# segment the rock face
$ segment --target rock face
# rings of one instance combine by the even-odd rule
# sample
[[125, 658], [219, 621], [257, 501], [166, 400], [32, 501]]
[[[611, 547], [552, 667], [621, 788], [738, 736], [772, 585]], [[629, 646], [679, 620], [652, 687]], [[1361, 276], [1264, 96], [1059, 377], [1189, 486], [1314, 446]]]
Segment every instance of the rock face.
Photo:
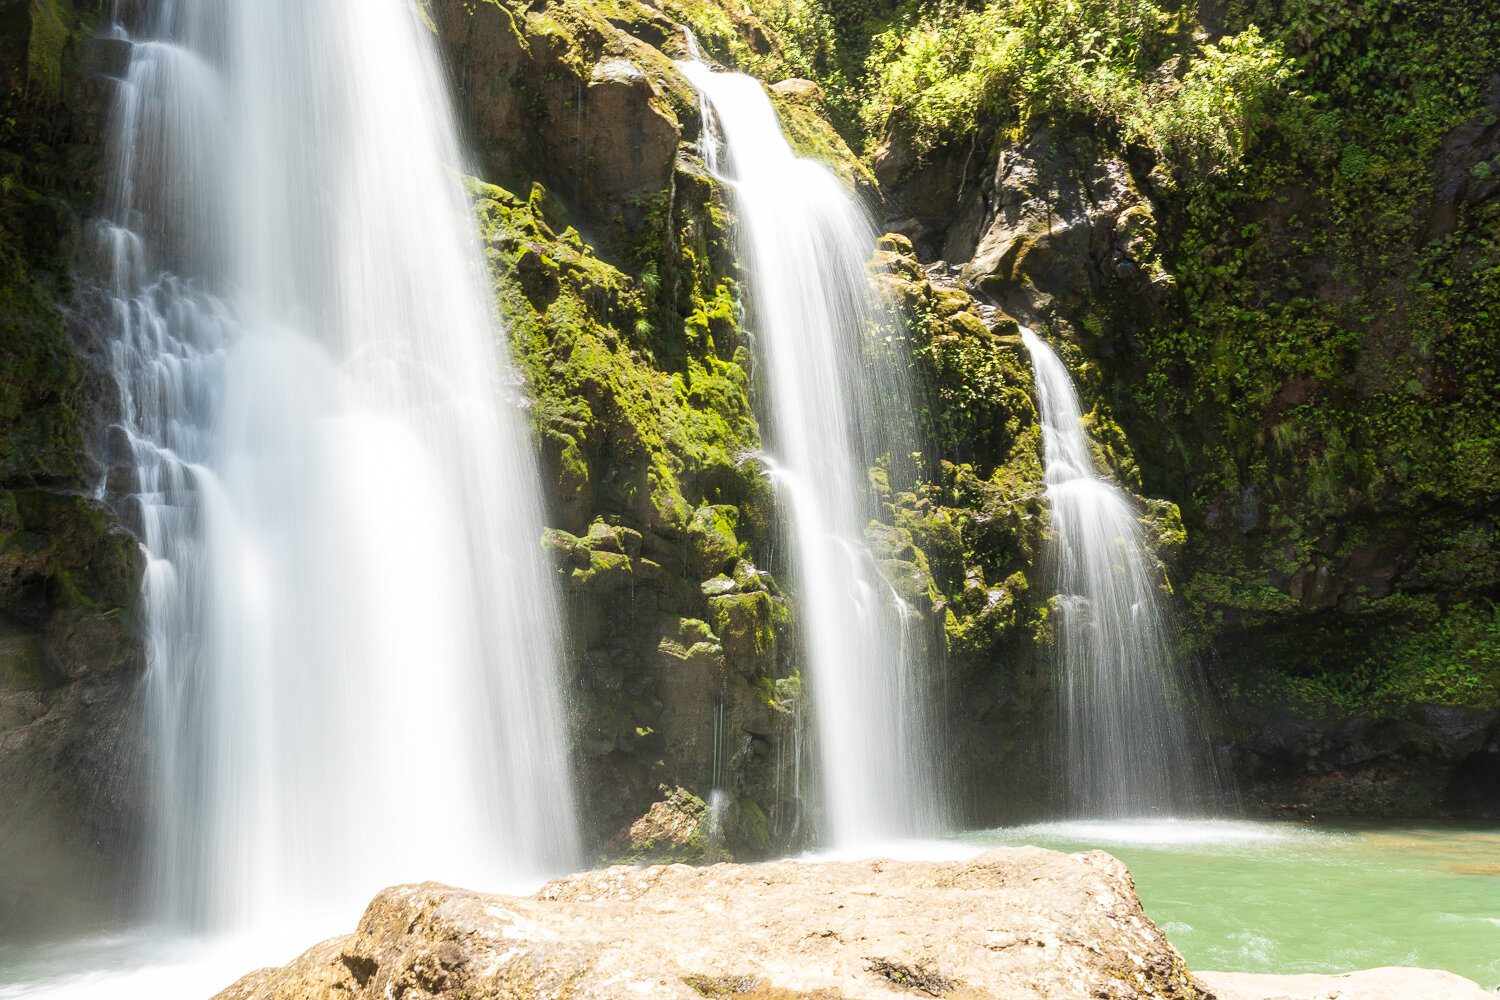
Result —
[[1246, 734], [1238, 746], [1244, 786], [1253, 797], [1292, 814], [1345, 815], [1371, 811], [1392, 814], [1426, 814], [1447, 809], [1476, 816], [1495, 817], [1500, 805], [1500, 708], [1477, 709], [1418, 703], [1397, 718], [1362, 716], [1342, 720], [1310, 719], [1288, 710], [1255, 705], [1243, 709], [1240, 718]]
[[[795, 608], [767, 568], [783, 562], [774, 497], [756, 453], [760, 445], [751, 392], [755, 366], [731, 235], [731, 203], [701, 161], [699, 98], [671, 61], [684, 52], [687, 21], [711, 16], [754, 27], [719, 4], [645, 4], [630, 0], [486, 1], [435, 0], [429, 9], [457, 88], [458, 108], [485, 183], [473, 187], [499, 302], [538, 438], [551, 527], [544, 540], [565, 596], [572, 668], [571, 722], [587, 846], [615, 860], [701, 861], [699, 839], [633, 835], [638, 823], [684, 802], [695, 816], [718, 790], [723, 844], [746, 860], [789, 849], [811, 831], [788, 775], [795, 771], [801, 682]], [[826, 122], [817, 88], [803, 81], [774, 93], [790, 138], [808, 151], [845, 165], [858, 163]], [[729, 59], [736, 46], [695, 22], [704, 50]]]
[[683, 117], [696, 117], [696, 99], [686, 81], [672, 70], [669, 57], [655, 46], [681, 42], [681, 29], [657, 10], [638, 4], [467, 2], [440, 0], [433, 7], [434, 21], [449, 64], [454, 67], [460, 108], [487, 178], [516, 188], [538, 180], [569, 196], [579, 224], [601, 234], [611, 249], [624, 252], [650, 237], [670, 199], [661, 200], [671, 187]]
[[215, 1000], [312, 1000], [316, 998], [498, 998], [739, 997], [784, 1000], [910, 996], [1209, 1000], [1210, 995], [1142, 910], [1126, 868], [1104, 852], [1070, 855], [1029, 847], [992, 851], [970, 861], [945, 863], [854, 862], [616, 868], [561, 878], [527, 898], [494, 896], [429, 884], [388, 889], [374, 899], [354, 935], [320, 944], [283, 969], [252, 972]]
[[120, 72], [119, 52], [92, 36], [98, 0], [0, 2], [0, 66], [8, 76], [0, 132], [0, 172], [8, 178], [0, 197], [0, 937], [45, 933], [54, 923], [100, 915], [130, 879], [133, 838], [144, 802], [134, 784], [142, 754], [132, 723], [137, 678], [145, 661], [134, 618], [143, 562], [137, 543], [92, 493], [101, 473], [85, 452], [85, 434], [103, 427], [112, 396], [91, 371], [87, 296], [74, 286], [82, 246], [81, 223], [99, 181], [102, 125], [111, 94], [105, 75]]

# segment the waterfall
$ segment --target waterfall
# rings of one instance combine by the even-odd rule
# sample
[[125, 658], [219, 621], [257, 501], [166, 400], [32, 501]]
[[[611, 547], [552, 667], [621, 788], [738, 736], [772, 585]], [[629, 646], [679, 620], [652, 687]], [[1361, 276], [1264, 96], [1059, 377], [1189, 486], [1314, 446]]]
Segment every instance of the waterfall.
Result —
[[1190, 683], [1173, 652], [1172, 626], [1163, 605], [1164, 580], [1155, 559], [1147, 553], [1139, 515], [1126, 494], [1098, 474], [1076, 394], [1067, 369], [1051, 348], [1031, 331], [1022, 328], [1023, 339], [1032, 357], [1044, 439], [1046, 495], [1051, 509], [1047, 555], [1056, 595], [1055, 655], [1060, 665], [1063, 768], [1061, 778], [1069, 812], [1093, 817], [1136, 816], [1179, 811], [1200, 799], [1209, 788], [1207, 744], [1188, 696]]
[[827, 167], [793, 154], [762, 84], [748, 76], [715, 72], [700, 61], [677, 63], [712, 108], [720, 130], [705, 124], [706, 159], [724, 172], [736, 205], [739, 255], [747, 276], [767, 461], [792, 521], [794, 580], [821, 757], [821, 783], [827, 811], [823, 838], [840, 848], [938, 830], [945, 824], [938, 778], [929, 672], [909, 634], [911, 615], [873, 558], [863, 533], [876, 512], [867, 470], [901, 436], [893, 431], [909, 420], [911, 394], [902, 371], [877, 342], [885, 321], [867, 266], [878, 235], [866, 214]]
[[347, 913], [385, 884], [432, 878], [483, 886], [570, 866], [576, 859], [554, 599], [541, 556], [538, 478], [467, 197], [448, 96], [433, 42], [409, 0], [150, 0], [112, 30], [133, 49], [111, 122], [109, 214], [94, 227], [108, 284], [110, 358], [121, 406], [107, 439], [105, 495], [119, 502], [149, 555], [144, 587], [149, 720], [156, 793], [148, 891], [155, 916], [190, 929], [244, 929], [306, 911]]

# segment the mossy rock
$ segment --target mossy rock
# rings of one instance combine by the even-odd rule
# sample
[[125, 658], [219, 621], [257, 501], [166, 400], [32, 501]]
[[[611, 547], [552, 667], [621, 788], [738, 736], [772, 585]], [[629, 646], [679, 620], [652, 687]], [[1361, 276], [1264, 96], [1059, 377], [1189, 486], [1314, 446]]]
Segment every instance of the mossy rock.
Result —
[[709, 598], [709, 622], [722, 643], [727, 662], [745, 678], [772, 675], [776, 666], [780, 636], [788, 624], [788, 614], [783, 604], [766, 591], [755, 591], [750, 593], [729, 594]]
[[704, 801], [683, 788], [662, 786], [658, 790], [661, 796], [642, 816], [623, 829], [605, 846], [602, 861], [607, 863], [652, 864], [690, 863], [704, 860], [707, 848], [707, 807]]

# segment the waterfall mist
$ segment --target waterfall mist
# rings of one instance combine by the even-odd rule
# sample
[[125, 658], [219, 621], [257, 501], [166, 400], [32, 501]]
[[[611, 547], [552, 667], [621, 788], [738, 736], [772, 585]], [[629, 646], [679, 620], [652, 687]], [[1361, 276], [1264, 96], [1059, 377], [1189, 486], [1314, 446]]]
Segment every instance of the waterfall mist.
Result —
[[192, 929], [241, 929], [304, 910], [346, 912], [386, 884], [431, 878], [489, 887], [575, 863], [576, 847], [561, 691], [557, 609], [541, 557], [539, 483], [467, 198], [446, 87], [431, 38], [409, 0], [154, 0], [113, 31], [134, 48], [111, 121], [109, 215], [95, 227], [111, 289], [110, 352], [122, 409], [108, 436], [108, 495], [119, 501], [149, 554], [144, 597], [149, 644], [148, 695], [156, 797], [149, 891], [155, 916]]
[[[788, 144], [762, 84], [744, 75], [715, 72], [701, 62], [677, 64], [712, 107], [705, 124], [706, 157], [732, 188], [740, 259], [746, 273], [767, 459], [792, 523], [793, 577], [814, 707], [825, 805], [824, 840], [839, 848], [941, 830], [946, 823], [934, 720], [932, 672], [911, 632], [914, 617], [878, 566], [863, 536], [876, 511], [867, 471], [882, 455], [903, 458], [900, 428], [909, 423], [912, 397], [901, 363], [892, 358], [880, 332], [886, 322], [867, 267], [878, 235], [866, 212], [825, 165], [797, 157]], [[715, 115], [722, 134], [710, 131]]]
[[1164, 602], [1165, 581], [1155, 559], [1147, 552], [1139, 514], [1127, 494], [1098, 475], [1077, 395], [1067, 369], [1051, 347], [1024, 327], [1022, 337], [1032, 357], [1044, 440], [1046, 493], [1051, 513], [1047, 555], [1056, 599], [1055, 655], [1060, 667], [1063, 796], [1070, 814], [1094, 817], [1144, 816], [1201, 809], [1202, 799], [1211, 789], [1209, 745], [1198, 718], [1190, 680], [1174, 652], [1172, 626]]

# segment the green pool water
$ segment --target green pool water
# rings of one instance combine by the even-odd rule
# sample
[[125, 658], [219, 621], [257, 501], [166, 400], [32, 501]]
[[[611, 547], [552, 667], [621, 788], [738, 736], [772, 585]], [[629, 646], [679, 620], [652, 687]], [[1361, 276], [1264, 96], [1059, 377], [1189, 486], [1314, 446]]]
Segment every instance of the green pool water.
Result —
[[1032, 844], [1071, 852], [1099, 848], [1113, 854], [1129, 866], [1146, 909], [1194, 969], [1270, 973], [1327, 973], [1397, 964], [1444, 969], [1472, 979], [1487, 989], [1500, 988], [1500, 830], [1425, 825], [1324, 827], [1226, 821], [1066, 822], [1004, 829], [967, 837], [992, 845]]

